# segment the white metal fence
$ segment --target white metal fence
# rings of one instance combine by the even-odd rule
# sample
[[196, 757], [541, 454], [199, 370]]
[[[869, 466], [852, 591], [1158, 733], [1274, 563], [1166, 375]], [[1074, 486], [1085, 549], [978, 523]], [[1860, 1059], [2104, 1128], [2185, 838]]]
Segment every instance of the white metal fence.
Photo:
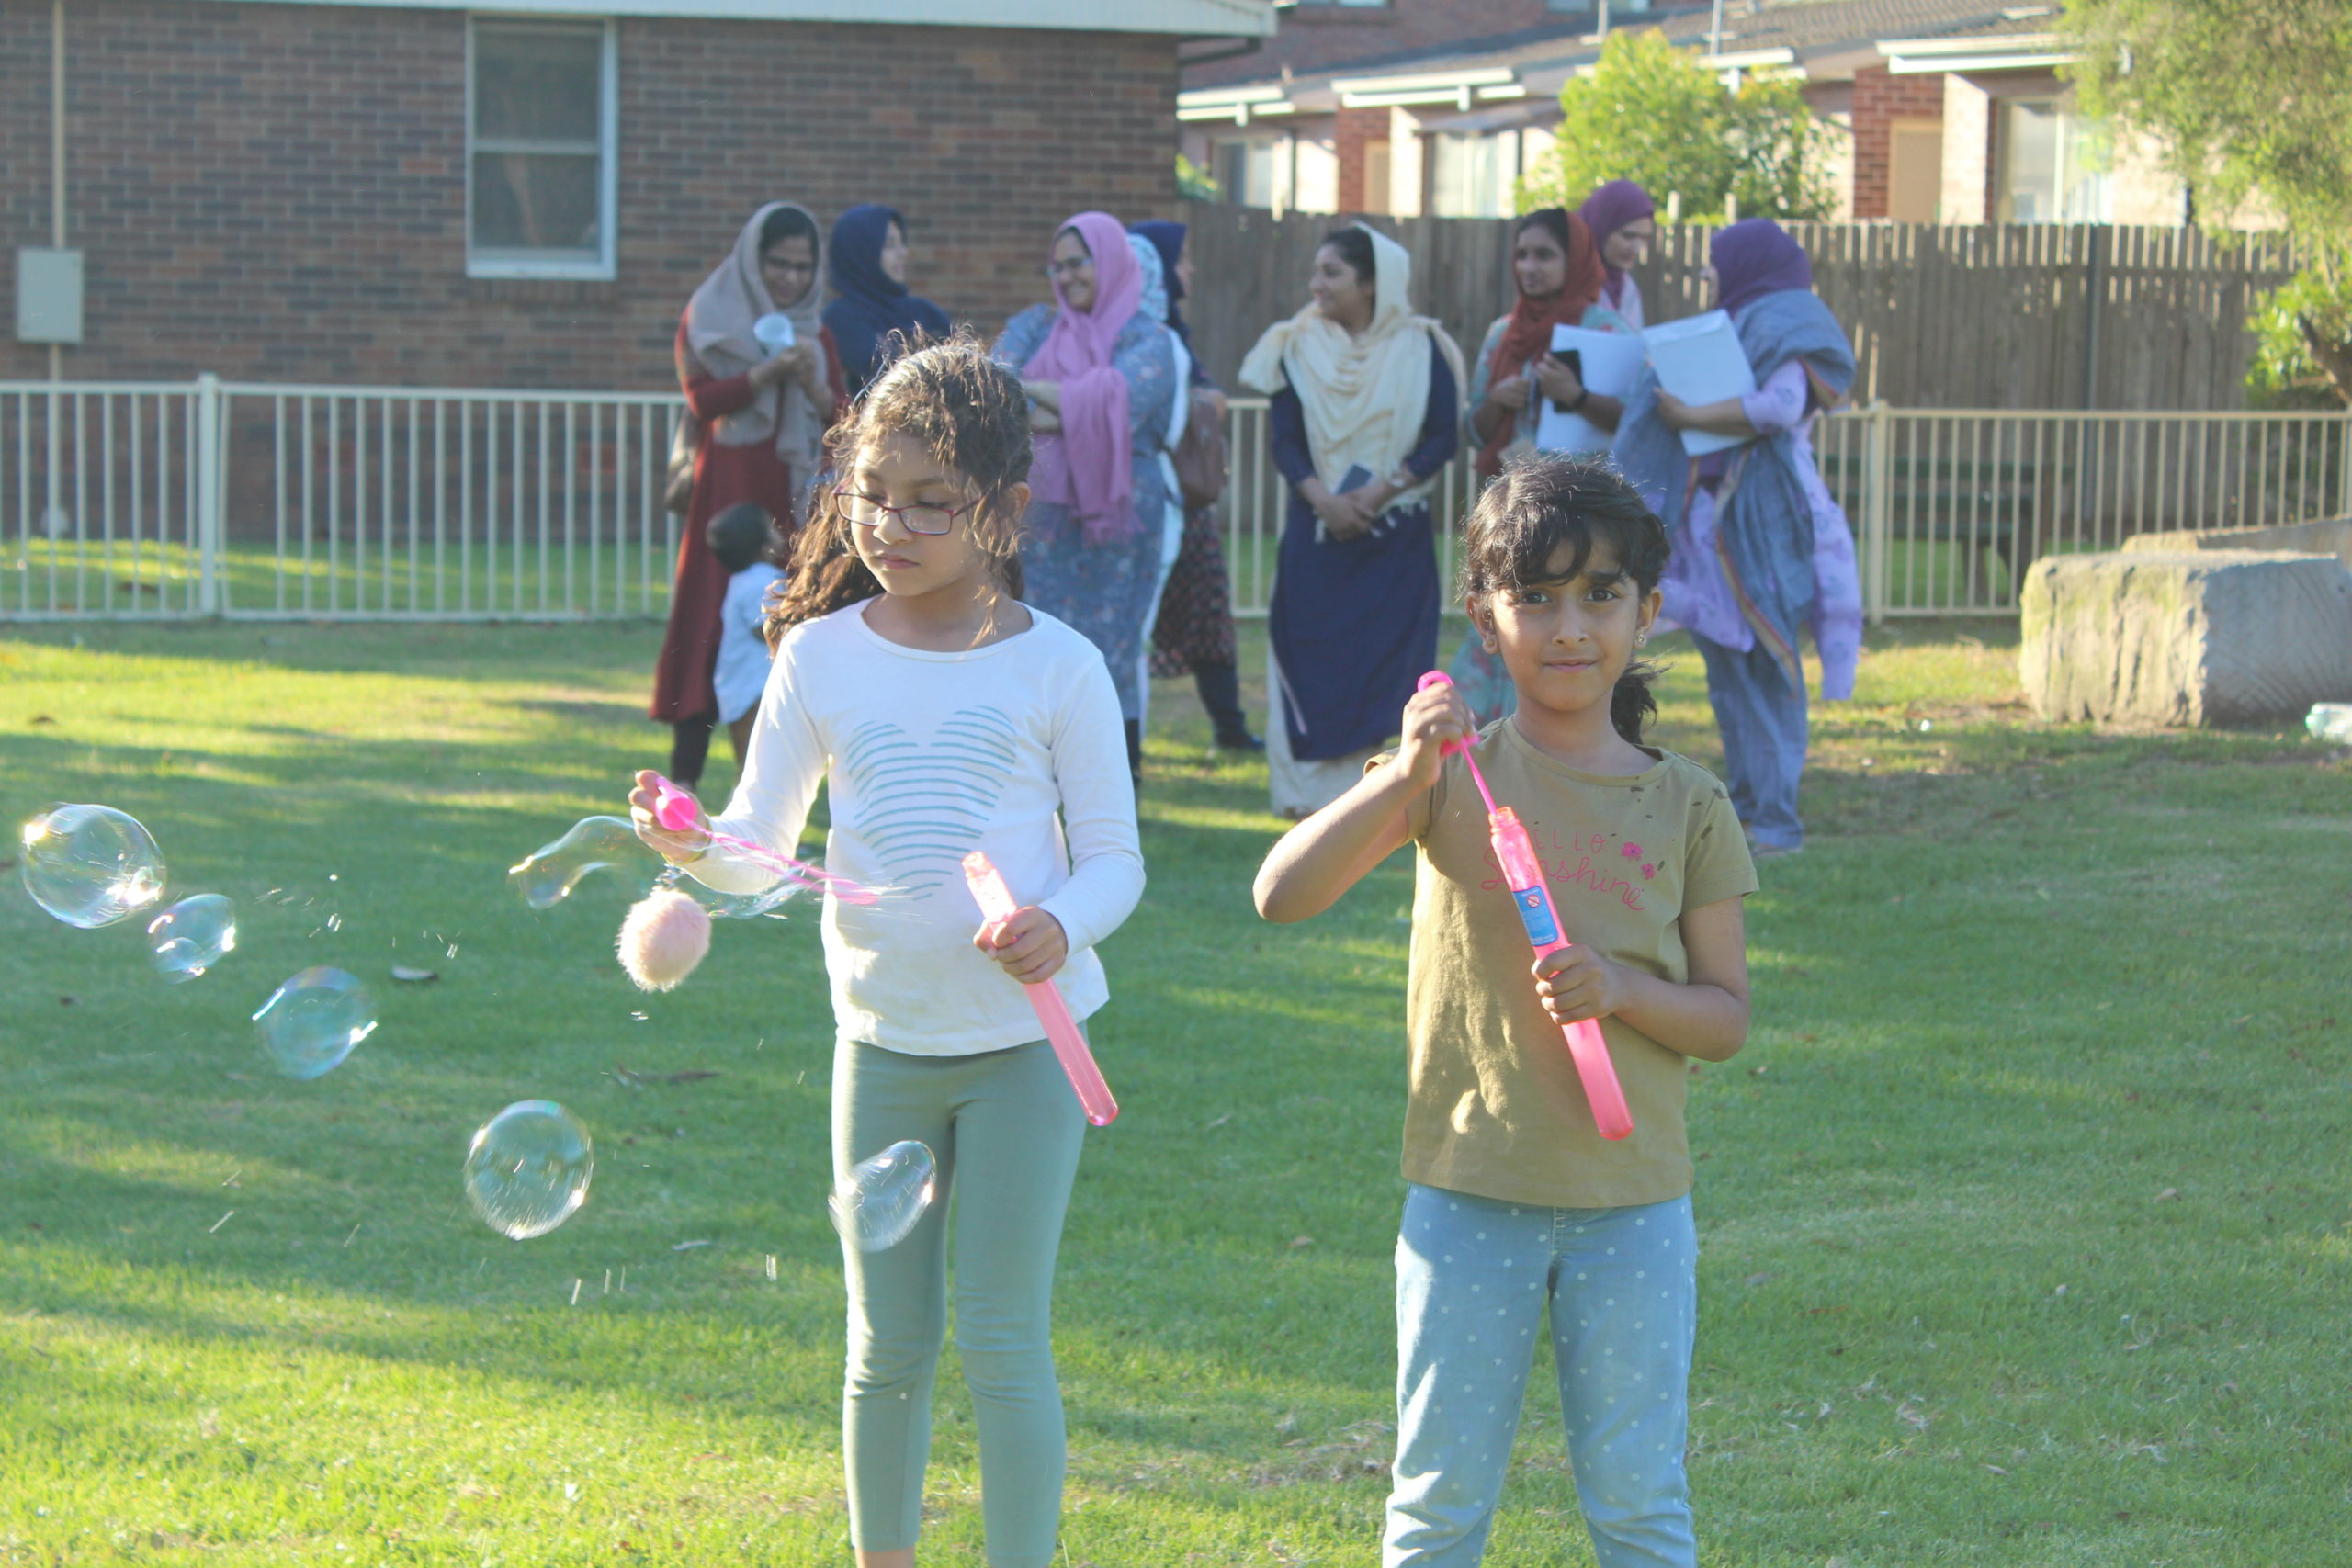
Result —
[[679, 521], [662, 507], [671, 435], [683, 403], [677, 395], [246, 385], [204, 378], [190, 385], [0, 383], [0, 619], [99, 618], [571, 619], [656, 616], [666, 612]]
[[[244, 385], [204, 377], [192, 383], [0, 383], [0, 619], [233, 617], [569, 619], [640, 617], [665, 614], [679, 522], [661, 506], [677, 395]], [[2099, 413], [1890, 409], [1881, 404], [1821, 420], [1814, 436], [1823, 479], [1854, 524], [1870, 616], [2014, 614], [2023, 570], [2040, 555], [2112, 548], [2140, 531], [2289, 523], [2352, 515], [2352, 413]], [[1234, 470], [1222, 513], [1236, 613], [1265, 613], [1288, 491], [1270, 455], [1264, 400], [1235, 400], [1229, 420]], [[1441, 570], [1451, 582], [1458, 525], [1476, 495], [1467, 460], [1448, 467], [1435, 497]]]
[[[1882, 403], [1821, 419], [1813, 436], [1824, 481], [1854, 526], [1867, 611], [1873, 623], [1891, 615], [2015, 615], [2023, 570], [2041, 555], [2115, 549], [2131, 535], [2155, 530], [2239, 527], [2352, 516], [2352, 412], [2151, 413], [1892, 409]], [[1269, 458], [1264, 400], [1235, 400], [1231, 416], [1233, 476], [1227, 501], [1227, 547], [1238, 613], [1262, 613], [1271, 596], [1273, 557], [1286, 500], [1284, 483]], [[1447, 469], [1435, 503], [1442, 581], [1453, 582], [1458, 526], [1476, 491], [1466, 458]]]

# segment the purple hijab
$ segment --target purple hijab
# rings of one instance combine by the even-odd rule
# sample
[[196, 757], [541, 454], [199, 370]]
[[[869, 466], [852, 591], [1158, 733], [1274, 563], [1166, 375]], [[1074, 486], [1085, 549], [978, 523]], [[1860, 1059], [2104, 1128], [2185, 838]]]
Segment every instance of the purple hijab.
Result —
[[1615, 179], [1600, 186], [1587, 198], [1577, 210], [1601, 251], [1606, 279], [1602, 295], [1613, 308], [1622, 302], [1625, 271], [1606, 263], [1606, 243], [1612, 234], [1636, 220], [1655, 217], [1656, 206], [1648, 193], [1633, 180]]
[[1758, 218], [1740, 220], [1717, 231], [1711, 241], [1710, 258], [1717, 275], [1719, 306], [1736, 319], [1746, 306], [1766, 294], [1787, 290], [1809, 290], [1814, 287], [1809, 259], [1802, 246], [1773, 220]]
[[1125, 226], [1106, 212], [1079, 213], [1055, 231], [1076, 231], [1093, 258], [1097, 294], [1089, 312], [1075, 312], [1063, 297], [1059, 276], [1053, 283], [1058, 312], [1047, 337], [1022, 370], [1025, 378], [1060, 382], [1061, 433], [1040, 434], [1034, 444], [1032, 484], [1036, 500], [1068, 505], [1091, 545], [1131, 538], [1140, 525], [1134, 514], [1128, 386], [1114, 363], [1115, 341], [1140, 304], [1143, 288], [1142, 267], [1129, 247]]

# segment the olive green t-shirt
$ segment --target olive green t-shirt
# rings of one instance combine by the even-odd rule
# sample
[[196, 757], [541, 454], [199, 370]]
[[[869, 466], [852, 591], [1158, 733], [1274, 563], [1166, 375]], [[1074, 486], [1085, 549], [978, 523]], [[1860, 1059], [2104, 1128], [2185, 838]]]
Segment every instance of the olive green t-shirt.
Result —
[[[1683, 1116], [1688, 1061], [1614, 1016], [1600, 1023], [1634, 1126], [1625, 1140], [1601, 1140], [1561, 1030], [1540, 1006], [1529, 939], [1489, 841], [1486, 809], [1459, 755], [1446, 758], [1437, 783], [1410, 807], [1411, 831], [1419, 848], [1408, 997], [1409, 1091], [1402, 1168], [1408, 1180], [1507, 1201], [1583, 1209], [1663, 1201], [1690, 1192], [1693, 1177]], [[1755, 892], [1758, 883], [1725, 788], [1701, 766], [1668, 752], [1638, 776], [1612, 777], [1577, 772], [1537, 750], [1506, 716], [1482, 732], [1474, 753], [1497, 802], [1515, 809], [1540, 856], [1565, 936], [1668, 982], [1687, 983], [1689, 966], [1678, 920], [1682, 910]]]

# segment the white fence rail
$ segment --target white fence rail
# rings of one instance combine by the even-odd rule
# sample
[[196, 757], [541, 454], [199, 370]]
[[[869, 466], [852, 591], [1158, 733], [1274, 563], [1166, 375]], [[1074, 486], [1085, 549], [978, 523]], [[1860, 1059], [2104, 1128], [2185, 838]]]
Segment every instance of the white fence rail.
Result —
[[[1867, 612], [1873, 622], [1892, 616], [2015, 615], [2024, 569], [2041, 555], [2112, 549], [2138, 532], [2287, 524], [2352, 515], [2352, 412], [2188, 413], [1903, 410], [1876, 405], [1820, 420], [1813, 434], [1824, 481], [1855, 528]], [[1271, 595], [1272, 560], [1287, 495], [1268, 455], [1264, 400], [1236, 400], [1231, 415], [1233, 477], [1227, 502], [1227, 546], [1238, 613], [1263, 613]], [[1476, 493], [1466, 459], [1453, 466], [1442, 480], [1437, 504], [1441, 579], [1453, 582], [1458, 526]]]
[[[171, 618], [574, 619], [664, 615], [679, 524], [661, 504], [670, 438], [682, 401], [674, 395], [246, 385], [204, 377], [192, 383], [0, 383], [0, 619]], [[1814, 436], [1822, 476], [1855, 525], [1869, 615], [2013, 615], [2023, 570], [2042, 554], [2109, 549], [2148, 529], [2228, 527], [2352, 516], [2352, 413], [2124, 413], [1899, 410], [1879, 405], [1821, 420]], [[1269, 604], [1288, 491], [1271, 457], [1264, 400], [1235, 400], [1228, 427], [1234, 468], [1223, 513], [1236, 613], [1261, 615]], [[1445, 470], [1435, 499], [1441, 572], [1452, 582], [1459, 526], [1476, 492], [1466, 459]]]

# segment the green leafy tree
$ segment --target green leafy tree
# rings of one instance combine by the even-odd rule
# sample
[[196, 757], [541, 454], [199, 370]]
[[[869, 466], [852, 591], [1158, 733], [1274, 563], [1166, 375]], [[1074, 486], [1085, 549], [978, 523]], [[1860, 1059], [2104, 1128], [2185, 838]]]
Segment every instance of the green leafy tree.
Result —
[[1679, 192], [1684, 217], [1698, 220], [1720, 220], [1735, 200], [1740, 215], [1820, 219], [1831, 210], [1828, 130], [1815, 118], [1792, 80], [1744, 74], [1736, 88], [1726, 88], [1716, 73], [1699, 63], [1698, 51], [1678, 51], [1655, 29], [1614, 33], [1604, 45], [1593, 75], [1566, 83], [1560, 96], [1563, 115], [1555, 149], [1520, 185], [1521, 209], [1548, 205], [1576, 206], [1597, 185], [1612, 178], [1631, 178], [1661, 197]]
[[1180, 198], [1204, 202], [1216, 202], [1222, 198], [1222, 185], [1204, 167], [1195, 164], [1179, 151], [1175, 155], [1175, 172]]
[[2352, 5], [2344, 0], [2067, 0], [2065, 21], [2081, 58], [2072, 72], [2085, 108], [2153, 137], [2172, 171], [2195, 193], [2199, 212], [2218, 221], [2259, 206], [2283, 219], [2307, 261], [2301, 275], [2258, 307], [2253, 324], [2261, 348], [2248, 381], [2256, 394], [2290, 400], [2297, 389], [2327, 388], [2335, 400], [2352, 404]]

